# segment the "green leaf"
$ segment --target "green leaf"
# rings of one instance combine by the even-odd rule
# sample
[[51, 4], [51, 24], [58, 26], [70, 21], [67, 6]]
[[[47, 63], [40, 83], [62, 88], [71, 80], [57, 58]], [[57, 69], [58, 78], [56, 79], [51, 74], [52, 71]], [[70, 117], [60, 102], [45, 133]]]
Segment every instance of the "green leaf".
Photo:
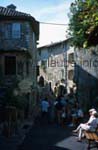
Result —
[[[73, 39], [74, 46], [81, 47], [79, 46], [85, 47], [89, 46], [87, 41], [89, 36], [92, 32], [97, 25], [98, 27], [98, 0], [84, 0], [86, 1], [80, 0], [75, 0], [75, 1], [72, 6], [71, 4], [70, 11], [70, 16], [69, 14], [70, 18], [69, 18], [70, 20], [69, 33], [73, 38]], [[93, 45], [92, 41], [91, 40], [90, 44]], [[95, 36], [94, 34], [93, 32], [93, 36]]]

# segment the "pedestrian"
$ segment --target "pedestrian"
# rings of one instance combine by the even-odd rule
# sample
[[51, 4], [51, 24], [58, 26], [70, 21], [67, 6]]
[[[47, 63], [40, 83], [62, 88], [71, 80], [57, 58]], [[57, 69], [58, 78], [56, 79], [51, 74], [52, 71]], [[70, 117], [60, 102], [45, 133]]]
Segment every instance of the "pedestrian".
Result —
[[66, 107], [64, 107], [62, 108], [61, 119], [61, 123], [62, 127], [65, 127], [66, 117]]
[[71, 127], [79, 125], [82, 121], [84, 116], [84, 114], [82, 109], [79, 105], [75, 105], [77, 106], [73, 109], [72, 118], [72, 124], [70, 124]]
[[41, 101], [41, 105], [42, 119], [45, 119], [43, 120], [48, 121], [49, 117], [48, 115], [49, 111], [49, 105], [50, 107], [47, 97], [44, 97], [46, 98]]
[[84, 113], [81, 107], [82, 106], [78, 106], [77, 115], [77, 123], [78, 125], [82, 122], [84, 117]]
[[54, 94], [57, 98], [58, 94], [58, 83], [56, 83], [54, 89]]
[[56, 119], [59, 124], [61, 123], [61, 118], [62, 110], [61, 97], [61, 96], [58, 96], [54, 105], [55, 105], [55, 109]]
[[90, 109], [90, 111], [89, 109], [90, 117], [87, 123], [82, 123], [78, 126], [76, 130], [73, 130], [74, 133], [77, 133], [78, 131], [78, 141], [80, 142], [82, 139], [84, 129], [86, 131], [95, 131], [97, 127], [97, 116], [96, 118], [97, 113], [95, 109]]

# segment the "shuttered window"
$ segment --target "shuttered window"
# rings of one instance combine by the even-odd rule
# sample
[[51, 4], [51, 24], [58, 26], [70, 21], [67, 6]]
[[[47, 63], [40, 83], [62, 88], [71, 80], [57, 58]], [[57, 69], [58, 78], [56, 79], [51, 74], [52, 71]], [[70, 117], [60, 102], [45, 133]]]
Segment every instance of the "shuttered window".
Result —
[[4, 35], [5, 39], [11, 39], [12, 35], [12, 24], [8, 23], [6, 24], [5, 25], [5, 29], [4, 27], [5, 31], [4, 29]]
[[12, 38], [20, 38], [20, 24], [18, 23], [13, 23], [12, 26]]
[[4, 38], [7, 39], [17, 39], [21, 38], [21, 28], [20, 30], [21, 26], [20, 28], [20, 23], [6, 23], [4, 26]]

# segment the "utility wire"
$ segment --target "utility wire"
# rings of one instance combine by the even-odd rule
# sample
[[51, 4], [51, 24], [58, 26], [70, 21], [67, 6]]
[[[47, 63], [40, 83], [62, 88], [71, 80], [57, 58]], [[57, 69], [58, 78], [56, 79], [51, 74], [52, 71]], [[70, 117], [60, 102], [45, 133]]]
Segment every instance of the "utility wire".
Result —
[[68, 24], [66, 24], [54, 23], [42, 22], [38, 22], [41, 24], [48, 24], [53, 25], [64, 26], [68, 26]]

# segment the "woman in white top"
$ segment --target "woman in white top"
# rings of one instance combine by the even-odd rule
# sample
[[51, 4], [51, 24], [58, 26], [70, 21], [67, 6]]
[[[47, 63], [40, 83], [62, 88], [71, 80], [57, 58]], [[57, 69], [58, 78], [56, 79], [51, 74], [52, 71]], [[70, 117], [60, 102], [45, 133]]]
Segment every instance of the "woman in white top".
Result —
[[95, 131], [97, 127], [97, 116], [96, 118], [97, 113], [94, 109], [93, 111], [89, 111], [90, 115], [90, 117], [87, 123], [83, 123], [85, 124], [81, 123], [77, 128], [77, 129], [73, 131], [74, 133], [78, 132], [78, 141], [82, 141], [81, 140], [83, 134], [83, 130], [90, 131]]

